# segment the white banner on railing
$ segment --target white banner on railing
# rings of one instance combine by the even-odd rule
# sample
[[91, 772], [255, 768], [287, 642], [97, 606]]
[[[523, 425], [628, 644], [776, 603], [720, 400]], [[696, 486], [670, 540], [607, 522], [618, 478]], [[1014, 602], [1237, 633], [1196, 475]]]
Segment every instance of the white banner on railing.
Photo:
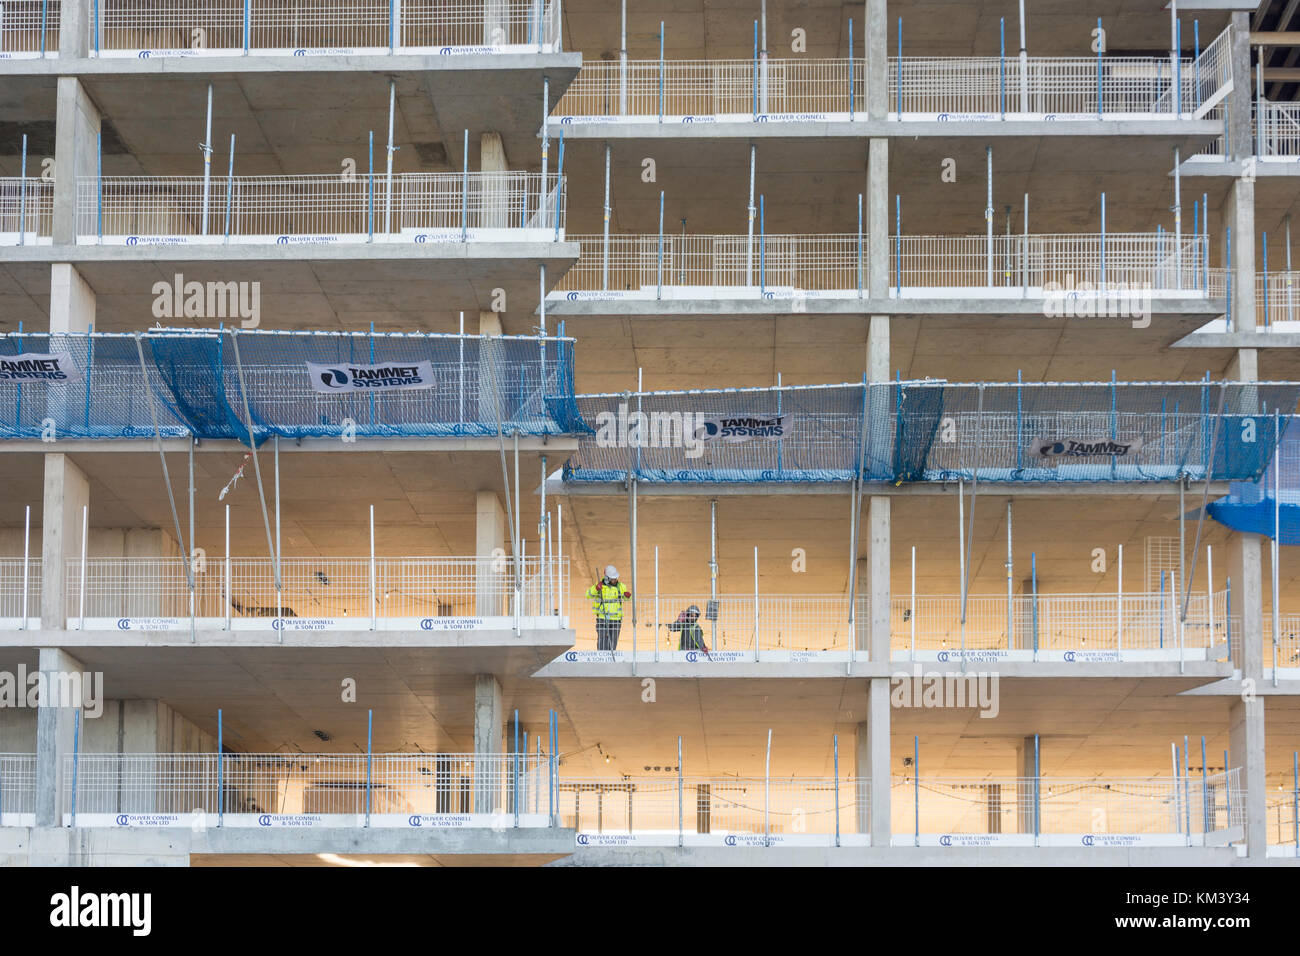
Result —
[[1110, 439], [1080, 438], [1039, 438], [1031, 444], [1029, 450], [1032, 455], [1049, 458], [1068, 457], [1072, 458], [1085, 457], [1105, 457], [1126, 455], [1141, 450], [1143, 443], [1141, 439], [1118, 441]]
[[0, 357], [0, 382], [45, 382], [53, 384], [66, 384], [78, 381], [83, 377], [70, 352], [63, 351], [54, 353], [23, 353], [11, 356]]
[[425, 361], [411, 364], [400, 364], [392, 363], [359, 365], [340, 363], [326, 365], [309, 362], [305, 363], [311, 380], [312, 387], [316, 392], [325, 394], [355, 391], [373, 391], [433, 388], [435, 381], [431, 362]]

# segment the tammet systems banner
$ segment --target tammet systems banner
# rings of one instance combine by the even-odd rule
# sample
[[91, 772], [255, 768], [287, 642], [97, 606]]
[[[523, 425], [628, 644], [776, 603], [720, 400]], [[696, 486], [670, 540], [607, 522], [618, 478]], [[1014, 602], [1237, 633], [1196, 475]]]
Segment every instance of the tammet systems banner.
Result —
[[431, 362], [426, 361], [411, 364], [391, 363], [372, 365], [306, 363], [313, 390], [320, 393], [365, 392], [405, 389], [426, 389], [434, 387], [434, 377]]
[[24, 383], [29, 382], [45, 382], [55, 384], [75, 382], [81, 379], [81, 372], [74, 363], [71, 353], [65, 351], [53, 353], [24, 353], [12, 356], [0, 356], [0, 382]]
[[704, 441], [717, 440], [730, 443], [745, 442], [757, 439], [779, 439], [788, 437], [788, 427], [785, 415], [767, 416], [738, 416], [705, 417], [697, 433], [699, 439]]

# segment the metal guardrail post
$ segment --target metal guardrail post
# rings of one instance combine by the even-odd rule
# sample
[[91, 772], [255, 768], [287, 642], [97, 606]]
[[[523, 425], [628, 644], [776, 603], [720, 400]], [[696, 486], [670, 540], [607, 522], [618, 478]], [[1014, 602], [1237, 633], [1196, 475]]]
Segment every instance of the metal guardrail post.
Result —
[[1117, 554], [1117, 651], [1122, 653], [1123, 645], [1123, 545], [1119, 544]]
[[40, 55], [43, 60], [46, 55], [47, 10], [48, 6], [48, 0], [42, 0], [41, 11], [41, 24], [40, 31], [41, 35], [40, 42]]
[[369, 508], [369, 596], [371, 612], [371, 631], [377, 631], [378, 601], [375, 544], [374, 507], [372, 503]]
[[657, 266], [657, 291], [656, 296], [657, 300], [662, 298], [664, 243], [663, 227], [664, 205], [664, 191], [661, 189], [659, 200], [658, 241]]
[[243, 56], [249, 55], [251, 40], [251, 0], [244, 0], [243, 7]]
[[28, 630], [30, 554], [31, 506], [27, 505], [25, 510], [23, 575], [21, 620], [19, 630]]
[[684, 842], [683, 788], [682, 749], [682, 738], [679, 734], [678, 741], [678, 762], [677, 766], [678, 776], [678, 844], [679, 848], [683, 846]]
[[[463, 160], [462, 183], [461, 212], [462, 228], [461, 243], [467, 242], [468, 204], [468, 132], [466, 128], [463, 133]], [[544, 207], [545, 202], [544, 198], [545, 192], [543, 176], [542, 195], [541, 201]], [[545, 144], [542, 152], [545, 154]]]
[[76, 828], [79, 757], [79, 751], [81, 727], [81, 708], [79, 705], [74, 717], [74, 747], [72, 757], [72, 770], [73, 768], [71, 795], [71, 827]]
[[765, 762], [764, 821], [764, 847], [770, 846], [770, 824], [769, 820], [770, 808], [770, 760], [772, 731], [769, 727]]
[[1103, 119], [1103, 99], [1102, 60], [1104, 49], [1104, 30], [1102, 26], [1102, 18], [1098, 17], [1097, 22], [1097, 29], [1096, 88], [1097, 117], [1099, 121]]
[[903, 270], [901, 259], [901, 194], [896, 194], [896, 224], [895, 247], [895, 275], [896, 297], [901, 299], [901, 293]]
[[849, 120], [851, 123], [854, 119], [855, 106], [854, 91], [854, 79], [853, 56], [854, 47], [853, 40], [853, 19], [850, 18], [848, 24], [848, 49], [849, 53], [848, 60], [849, 107]]
[[514, 712], [514, 745], [512, 755], [512, 775], [511, 798], [514, 820], [514, 828], [518, 828], [520, 823], [519, 776], [519, 713], [517, 707]]
[[102, 244], [103, 234], [103, 187], [102, 164], [102, 132], [96, 134], [97, 145], [96, 168], [96, 195], [97, 211], [96, 228], [97, 244]]
[[1039, 630], [1038, 599], [1036, 569], [1036, 553], [1031, 553], [1031, 581], [1032, 595], [1031, 608], [1033, 651], [1033, 659], [1037, 662], [1039, 645]]
[[999, 84], [1000, 98], [1000, 119], [1005, 121], [1006, 107], [1006, 84], [1005, 61], [1005, 18], [1000, 18]]
[[902, 43], [902, 16], [897, 19], [897, 67], [896, 90], [896, 119], [901, 122], [903, 118], [903, 74]]
[[218, 786], [217, 801], [218, 827], [223, 826], [224, 810], [224, 763], [223, 740], [223, 712], [219, 708], [217, 722], [218, 735], [217, 760], [217, 774]]
[[659, 124], [663, 124], [664, 110], [665, 72], [664, 49], [665, 34], [664, 27], [664, 23], [661, 19], [659, 35], [660, 46], [659, 65], [659, 73], [658, 120]]
[[1038, 846], [1041, 827], [1041, 774], [1039, 734], [1035, 733], [1034, 738], [1034, 766], [1035, 772], [1033, 793], [1034, 803], [1033, 811], [1035, 846]]
[[864, 298], [864, 252], [863, 229], [863, 193], [858, 193], [858, 221], [856, 242], [857, 256], [857, 290], [859, 299]]
[[93, 52], [97, 57], [100, 52], [99, 6], [98, 0], [92, 0], [92, 36], [94, 41], [93, 46]]
[[366, 800], [365, 827], [370, 828], [371, 816], [373, 781], [372, 776], [373, 734], [373, 709], [368, 711], [366, 781]]
[[235, 134], [231, 133], [230, 141], [225, 212], [225, 227], [223, 244], [228, 244], [231, 230], [231, 216], [232, 198], [234, 189], [233, 178], [234, 153], [235, 145]]
[[839, 765], [838, 756], [838, 734], [833, 734], [834, 782], [835, 824], [835, 846], [839, 847], [841, 843], [840, 832], [840, 805], [838, 769]]
[[914, 783], [914, 846], [919, 846], [919, 737], [914, 735], [913, 775]]
[[1206, 737], [1202, 735], [1201, 740], [1202, 762], [1202, 818], [1203, 834], [1207, 839], [1211, 829], [1208, 801], [1208, 782], [1206, 764]]
[[23, 134], [22, 138], [20, 172], [20, 201], [19, 232], [18, 245], [25, 245], [26, 201], [26, 184], [27, 146], [27, 135]]

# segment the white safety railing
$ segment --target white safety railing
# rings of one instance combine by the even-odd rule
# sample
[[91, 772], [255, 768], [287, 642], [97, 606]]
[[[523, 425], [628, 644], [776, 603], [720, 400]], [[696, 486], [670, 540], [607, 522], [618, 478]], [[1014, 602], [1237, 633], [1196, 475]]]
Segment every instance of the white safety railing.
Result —
[[1256, 307], [1256, 331], [1266, 331], [1276, 324], [1300, 321], [1300, 273], [1280, 271], [1276, 272], [1258, 272], [1255, 277]]
[[752, 242], [744, 235], [710, 235], [664, 236], [661, 241], [657, 235], [610, 236], [608, 255], [601, 235], [569, 236], [581, 244], [580, 259], [557, 284], [556, 296], [572, 291], [607, 291], [654, 296], [663, 289], [692, 290], [701, 295], [712, 289], [746, 289], [756, 296], [765, 292], [772, 296], [793, 291], [855, 295], [864, 282], [867, 263], [865, 236], [833, 235], [754, 235]]
[[1264, 651], [1263, 658], [1265, 667], [1283, 669], [1300, 669], [1300, 616], [1284, 614], [1280, 616], [1278, 640], [1275, 648], [1273, 637], [1273, 619], [1271, 613], [1266, 613], [1264, 617]]
[[92, 56], [298, 55], [374, 53], [461, 53], [560, 52], [562, 40], [560, 0], [269, 0], [98, 0], [88, 28]]
[[[849, 599], [842, 595], [749, 595], [727, 594], [711, 600], [707, 594], [669, 594], [636, 598], [636, 626], [634, 631], [631, 603], [625, 604], [617, 649], [641, 656], [699, 649], [684, 639], [681, 614], [694, 605], [699, 611], [697, 623], [710, 654], [728, 655], [739, 654], [758, 659], [792, 651], [857, 653], [865, 660], [868, 622], [866, 598], [858, 598], [854, 625], [849, 624]], [[574, 593], [569, 603], [576, 634], [575, 648], [586, 650], [598, 649], [598, 636], [591, 601], [584, 592]], [[856, 648], [849, 636], [857, 633]]]
[[32, 753], [0, 753], [0, 826], [34, 825], [36, 797], [36, 755]]
[[753, 60], [629, 60], [625, 67], [616, 62], [587, 62], [555, 106], [554, 113], [561, 123], [597, 120], [664, 120], [679, 122], [700, 118], [761, 119], [765, 121], [810, 121], [849, 117], [851, 112], [865, 118], [866, 72], [863, 59], [768, 60], [765, 67]]
[[1076, 652], [1076, 659], [1085, 659], [1086, 653], [1112, 652], [1117, 658], [1134, 651], [1162, 651], [1175, 657], [1181, 652], [1204, 659], [1227, 658], [1229, 629], [1239, 630], [1238, 622], [1226, 620], [1226, 593], [1190, 595], [1186, 621], [1181, 621], [1182, 593], [1171, 585], [1164, 593], [1059, 594], [1019, 595], [1008, 600], [1005, 595], [967, 595], [965, 621], [963, 626], [961, 596], [893, 596], [891, 603], [891, 634], [893, 651], [958, 652], [963, 648], [970, 651]]
[[82, 826], [191, 826], [200, 821], [207, 826], [437, 826], [441, 825], [548, 826], [551, 816], [553, 759], [539, 752], [486, 755], [462, 754], [198, 754], [153, 753], [83, 754], [65, 756], [63, 800], [64, 823]]
[[22, 628], [26, 622], [39, 621], [42, 572], [41, 558], [37, 555], [27, 558], [0, 558], [0, 619]]
[[1254, 112], [1256, 144], [1256, 154], [1263, 158], [1272, 157], [1282, 157], [1293, 159], [1300, 157], [1300, 103], [1263, 101], [1257, 104]]
[[1285, 848], [1283, 855], [1300, 856], [1300, 843], [1297, 838], [1300, 834], [1300, 790], [1291, 790], [1278, 798], [1269, 800], [1266, 813], [1267, 825], [1267, 840], [1270, 847]]
[[38, 58], [57, 55], [59, 43], [60, 17], [60, 0], [0, 0], [0, 59]]
[[202, 177], [84, 177], [78, 181], [78, 234], [80, 242], [107, 241], [130, 244], [185, 242], [295, 242], [368, 241], [442, 243], [479, 239], [544, 241], [563, 238], [564, 196], [563, 181], [554, 174], [480, 173], [408, 173], [393, 176], [391, 193], [384, 175], [361, 174], [349, 181], [337, 175], [301, 176], [214, 177], [206, 186]]
[[53, 229], [53, 182], [37, 177], [0, 177], [0, 245], [34, 245], [40, 242], [49, 242]]
[[1172, 233], [1044, 234], [977, 236], [903, 236], [890, 238], [891, 289], [901, 291], [994, 288], [1026, 294], [1084, 295], [1102, 291], [1205, 293], [1208, 240], [1205, 236], [1183, 236], [1180, 244]]
[[668, 775], [654, 778], [600, 779], [564, 779], [559, 782], [559, 825], [576, 830], [578, 845], [634, 843], [666, 845], [670, 844], [759, 846], [807, 843], [822, 845], [865, 843], [868, 832], [869, 784], [865, 778], [683, 777]]
[[567, 589], [568, 561], [564, 558], [523, 557], [517, 581], [510, 558], [440, 557], [281, 558], [279, 571], [282, 588], [277, 592], [275, 561], [268, 558], [208, 558], [195, 565], [194, 590], [190, 590], [182, 558], [68, 558], [65, 597], [70, 628], [175, 629], [189, 626], [191, 616], [208, 627], [229, 628], [255, 624], [260, 619], [278, 629], [438, 629], [485, 618], [528, 618], [531, 626], [559, 627], [559, 597]]
[[952, 846], [1006, 843], [1011, 844], [1071, 846], [1158, 845], [1214, 845], [1241, 839], [1245, 816], [1244, 795], [1239, 783], [1239, 769], [1233, 768], [1226, 774], [1180, 776], [1166, 779], [1022, 777], [1000, 778], [895, 778], [891, 785], [891, 818], [894, 843]]

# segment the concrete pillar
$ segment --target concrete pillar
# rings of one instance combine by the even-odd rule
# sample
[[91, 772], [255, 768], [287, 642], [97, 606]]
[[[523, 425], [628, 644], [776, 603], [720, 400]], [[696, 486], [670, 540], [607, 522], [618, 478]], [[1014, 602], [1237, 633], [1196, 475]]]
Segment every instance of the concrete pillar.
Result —
[[1231, 38], [1230, 61], [1233, 88], [1226, 98], [1226, 130], [1225, 155], [1232, 160], [1241, 160], [1254, 155], [1252, 120], [1254, 85], [1251, 74], [1250, 29], [1250, 13], [1241, 11], [1230, 14], [1230, 20], [1233, 31]]
[[39, 653], [39, 668], [43, 675], [44, 691], [37, 713], [36, 760], [36, 826], [41, 827], [61, 826], [62, 802], [64, 787], [63, 776], [65, 757], [73, 753], [76, 715], [84, 700], [81, 689], [83, 665], [65, 651], [55, 648], [40, 648]]
[[870, 296], [879, 299], [886, 298], [890, 286], [889, 265], [892, 252], [890, 219], [892, 207], [889, 192], [889, 141], [883, 138], [874, 138], [869, 141], [868, 166], [866, 182], [865, 208], [868, 267], [867, 272], [867, 289]]
[[1231, 581], [1231, 615], [1240, 621], [1240, 627], [1234, 622], [1232, 658], [1234, 666], [1246, 678], [1262, 680], [1264, 628], [1263, 616], [1262, 535], [1234, 531], [1228, 538], [1227, 573]]
[[75, 244], [77, 231], [77, 177], [95, 177], [98, 152], [97, 136], [101, 128], [100, 112], [76, 77], [60, 76], [57, 85], [57, 100], [53, 226], [53, 240], [55, 244]]
[[482, 228], [505, 228], [509, 226], [509, 184], [508, 167], [501, 136], [494, 132], [484, 132], [480, 139], [480, 168], [483, 175], [482, 192], [482, 210], [478, 225]]
[[[499, 416], [504, 416], [507, 411], [494, 384], [496, 377], [501, 372], [491, 364], [491, 346], [485, 342], [480, 344], [477, 370], [478, 392], [477, 421], [495, 425]], [[503, 334], [500, 314], [488, 311], [479, 311], [479, 336], [499, 336]]]
[[1240, 768], [1240, 786], [1244, 792], [1245, 808], [1245, 835], [1250, 859], [1263, 859], [1267, 849], [1265, 730], [1264, 697], [1249, 696], [1231, 701], [1229, 712], [1229, 768]]
[[869, 621], [866, 636], [869, 659], [874, 662], [888, 662], [890, 653], [891, 628], [891, 499], [887, 496], [871, 496], [867, 502], [867, 510], [863, 523], [867, 546], [867, 572], [864, 590], [868, 598]]
[[866, 94], [868, 118], [872, 120], [884, 120], [889, 109], [888, 54], [889, 20], [887, 13], [887, 0], [864, 0], [865, 41], [866, 61]]
[[1035, 736], [1028, 736], [1016, 743], [1016, 774], [1018, 781], [1016, 797], [1018, 832], [1022, 834], [1033, 834], [1035, 830], [1035, 795], [1034, 780], [1037, 768], [1041, 772], [1042, 752], [1040, 738], [1038, 749], [1038, 763], [1036, 769], [1035, 756]]
[[81, 333], [87, 332], [95, 322], [97, 305], [95, 293], [73, 265], [65, 263], [56, 263], [51, 266], [50, 331], [54, 334], [74, 332]]
[[493, 675], [475, 675], [474, 726], [474, 753], [477, 758], [488, 758], [475, 770], [474, 813], [493, 813], [504, 809], [506, 788], [500, 772], [503, 766], [502, 730], [503, 726], [502, 694], [499, 682]]
[[58, 10], [60, 22], [58, 55], [61, 60], [86, 57], [91, 47], [90, 34], [92, 22], [92, 0], [61, 0]]
[[1226, 264], [1228, 235], [1227, 230], [1231, 229], [1232, 293], [1231, 315], [1233, 331], [1252, 332], [1256, 327], [1255, 290], [1255, 244], [1256, 240], [1254, 207], [1255, 183], [1244, 179], [1231, 180], [1222, 208], [1222, 227], [1219, 231], [1221, 250], [1220, 262]]
[[67, 568], [68, 558], [80, 558], [83, 509], [89, 502], [89, 483], [84, 473], [65, 453], [45, 454], [44, 497], [42, 523], [42, 580], [40, 604], [42, 629], [64, 629], [67, 623], [66, 608]]
[[868, 703], [867, 720], [858, 724], [855, 753], [855, 777], [869, 780], [869, 806], [865, 809], [858, 803], [858, 832], [869, 832], [871, 846], [889, 846], [891, 834], [890, 719], [889, 678], [872, 678], [867, 681]]
[[[475, 617], [501, 616], [507, 613], [507, 598], [508, 562], [506, 558], [507, 518], [499, 497], [494, 491], [479, 491], [476, 497], [476, 594]], [[494, 566], [493, 557], [501, 559]]]

